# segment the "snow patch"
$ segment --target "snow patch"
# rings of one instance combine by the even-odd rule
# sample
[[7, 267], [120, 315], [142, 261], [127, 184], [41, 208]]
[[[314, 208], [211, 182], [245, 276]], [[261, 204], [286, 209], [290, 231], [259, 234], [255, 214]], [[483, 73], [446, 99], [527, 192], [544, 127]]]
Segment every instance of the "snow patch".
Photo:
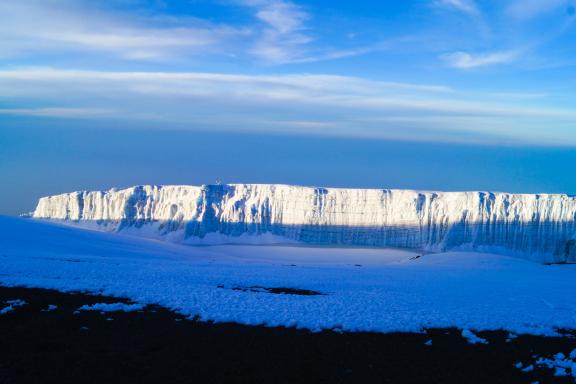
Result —
[[28, 303], [22, 300], [9, 300], [4, 303], [8, 304], [7, 306], [1, 309], [0, 310], [0, 315], [3, 315], [13, 311], [17, 308], [23, 306], [27, 304]]
[[576, 348], [567, 356], [561, 352], [547, 358], [535, 356], [537, 358], [534, 364], [527, 365], [525, 368], [521, 362], [514, 366], [524, 372], [530, 372], [534, 371], [536, 367], [540, 368], [553, 369], [555, 377], [561, 377], [572, 376], [576, 383]]
[[144, 309], [145, 305], [141, 304], [112, 303], [97, 303], [90, 305], [84, 305], [79, 308], [78, 307], [78, 311], [87, 311], [110, 312], [116, 312], [120, 311], [125, 312], [131, 312], [138, 311]]
[[488, 344], [488, 341], [478, 336], [468, 329], [463, 329], [461, 333], [462, 337], [463, 337], [471, 344]]

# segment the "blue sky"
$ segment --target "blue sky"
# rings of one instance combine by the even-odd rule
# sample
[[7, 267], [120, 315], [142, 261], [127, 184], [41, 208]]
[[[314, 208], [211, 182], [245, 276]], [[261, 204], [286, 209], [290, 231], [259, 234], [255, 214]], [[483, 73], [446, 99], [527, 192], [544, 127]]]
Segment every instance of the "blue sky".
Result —
[[[75, 0], [21, 0], [0, 3], [0, 178], [10, 181], [0, 212], [13, 212], [28, 206], [37, 195], [75, 189], [108, 187], [136, 182], [210, 182], [208, 175], [219, 174], [230, 182], [288, 182], [308, 184], [428, 188], [576, 192], [576, 188], [560, 179], [570, 165], [543, 161], [542, 151], [549, 151], [548, 159], [567, 159], [576, 143], [576, 58], [576, 0], [433, 0], [364, 2], [342, 1], [229, 0], [106, 0], [95, 2]], [[394, 171], [357, 173], [368, 164], [362, 154], [373, 140], [386, 149], [398, 148]], [[472, 148], [487, 148], [473, 156], [478, 173], [477, 183], [466, 180], [453, 162], [440, 159], [439, 153], [451, 153], [457, 162]], [[317, 143], [325, 151], [340, 152], [347, 141], [356, 152], [313, 161], [342, 171], [321, 173], [300, 159], [315, 158], [314, 148], [295, 143]], [[74, 172], [51, 181], [30, 171], [31, 163], [45, 168], [44, 175], [90, 163], [93, 180]], [[233, 172], [223, 164], [199, 164], [194, 155], [209, 157], [215, 151], [233, 163], [242, 155], [243, 170]], [[439, 174], [427, 177], [409, 168], [427, 147], [427, 164]], [[122, 149], [140, 141], [150, 156], [140, 159], [140, 169], [131, 160], [137, 151]], [[166, 143], [165, 137], [171, 137], [181, 154], [168, 154], [166, 144], [155, 152], [153, 142]], [[389, 167], [390, 155], [375, 152], [372, 161], [379, 168]], [[250, 150], [254, 138], [260, 138], [276, 152]], [[295, 151], [281, 161], [274, 157], [285, 143]], [[166, 171], [192, 161], [204, 170]], [[276, 164], [277, 173], [262, 171], [262, 163]], [[102, 166], [95, 169], [91, 153], [100, 153]], [[106, 157], [131, 166], [110, 167]], [[182, 142], [190, 143], [189, 153], [180, 147]], [[194, 137], [201, 137], [201, 147], [194, 145]], [[247, 149], [239, 152], [234, 143]], [[92, 137], [88, 146], [83, 136]], [[121, 141], [110, 147], [110, 140]]]

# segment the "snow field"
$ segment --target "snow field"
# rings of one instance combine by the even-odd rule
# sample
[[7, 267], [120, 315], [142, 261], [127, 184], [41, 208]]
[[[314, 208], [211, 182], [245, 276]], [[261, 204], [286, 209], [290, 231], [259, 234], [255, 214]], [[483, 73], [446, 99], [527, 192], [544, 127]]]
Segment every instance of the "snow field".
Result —
[[[421, 331], [426, 328], [457, 327], [471, 332], [502, 329], [515, 333], [555, 335], [559, 329], [576, 327], [576, 265], [544, 265], [502, 255], [459, 252], [431, 254], [416, 258], [417, 254], [399, 250], [286, 246], [187, 246], [126, 236], [83, 230], [26, 219], [0, 217], [0, 283], [4, 285], [50, 288], [65, 291], [86, 291], [130, 299], [142, 305], [158, 304], [190, 317], [221, 322], [235, 322], [252, 325], [285, 326], [316, 330], [337, 328], [346, 331]], [[322, 295], [273, 294], [279, 287], [320, 292]], [[260, 286], [261, 290], [243, 289]]]

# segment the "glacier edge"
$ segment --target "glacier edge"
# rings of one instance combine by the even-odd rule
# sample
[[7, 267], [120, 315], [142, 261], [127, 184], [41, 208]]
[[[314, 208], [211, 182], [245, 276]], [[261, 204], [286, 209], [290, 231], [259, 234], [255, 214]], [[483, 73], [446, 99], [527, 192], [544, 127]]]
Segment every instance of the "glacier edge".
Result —
[[297, 242], [310, 244], [406, 248], [432, 252], [456, 249], [477, 250], [508, 254], [542, 262], [576, 262], [576, 198], [565, 194], [519, 194], [488, 192], [436, 192], [388, 189], [352, 189], [253, 184], [193, 186], [157, 186], [149, 185], [103, 191], [85, 191], [68, 193], [41, 198], [32, 216], [39, 219], [48, 219], [89, 228], [187, 243], [252, 243]]

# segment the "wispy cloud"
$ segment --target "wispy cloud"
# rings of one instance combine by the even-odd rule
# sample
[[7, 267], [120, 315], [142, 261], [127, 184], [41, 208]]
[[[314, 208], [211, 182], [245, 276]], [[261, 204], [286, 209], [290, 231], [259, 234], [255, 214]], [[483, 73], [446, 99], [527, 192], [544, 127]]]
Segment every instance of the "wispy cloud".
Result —
[[476, 3], [472, 0], [436, 0], [436, 4], [440, 6], [454, 9], [469, 15], [476, 16], [480, 15], [480, 11]]
[[78, 119], [79, 118], [86, 118], [103, 117], [116, 115], [113, 109], [86, 108], [0, 108], [0, 115], [15, 115], [24, 116], [45, 117], [68, 118]]
[[258, 32], [254, 34], [255, 40], [250, 51], [255, 57], [269, 64], [309, 63], [333, 60], [364, 55], [384, 49], [385, 44], [381, 42], [356, 47], [340, 48], [330, 48], [322, 47], [312, 32], [313, 28], [309, 24], [314, 18], [301, 6], [288, 0], [238, 0], [240, 4], [249, 7], [254, 10], [254, 16], [261, 23], [260, 27], [253, 28]]
[[312, 16], [301, 6], [289, 0], [235, 0], [219, 6], [238, 7], [247, 7], [253, 14], [252, 19], [219, 22], [217, 17], [210, 20], [181, 15], [153, 14], [138, 11], [138, 7], [133, 7], [131, 12], [120, 10], [110, 6], [109, 1], [95, 3], [72, 0], [22, 0], [0, 2], [0, 58], [36, 57], [61, 55], [68, 55], [72, 58], [107, 57], [122, 60], [167, 62], [192, 60], [210, 57], [218, 58], [233, 57], [241, 61], [251, 61], [255, 59], [271, 64], [324, 61], [367, 54], [378, 48], [373, 44], [361, 47], [327, 48], [319, 43], [313, 33]]
[[512, 0], [506, 11], [508, 15], [514, 18], [525, 20], [531, 19], [535, 17], [544, 15], [552, 11], [560, 9], [569, 5], [569, 2], [565, 0]]
[[109, 11], [76, 1], [64, 0], [45, 1], [39, 0], [23, 0], [16, 2], [0, 2], [0, 57], [45, 53], [52, 55], [73, 52], [85, 54], [96, 54], [107, 53], [118, 57], [132, 59], [152, 59], [173, 58], [177, 56], [191, 56], [218, 51], [226, 44], [250, 35], [249, 29], [209, 23], [198, 19], [182, 17], [177, 20], [167, 20]]
[[309, 92], [359, 94], [398, 94], [414, 92], [423, 93], [453, 93], [451, 88], [441, 85], [401, 83], [369, 80], [356, 77], [318, 74], [314, 75], [302, 74], [280, 75], [250, 75], [198, 72], [116, 72], [73, 70], [64, 70], [48, 68], [26, 68], [10, 70], [0, 70], [0, 82], [4, 82], [8, 87], [0, 90], [0, 97], [13, 95], [17, 96], [20, 92], [18, 87], [10, 87], [9, 84], [24, 83], [33, 83], [36, 87], [34, 92], [29, 88], [21, 90], [27, 95], [31, 95], [36, 91], [44, 90], [51, 92], [47, 84], [59, 83], [87, 90], [97, 89], [97, 82], [107, 82], [108, 86], [117, 85], [121, 87], [129, 86], [128, 90], [139, 92], [169, 92], [177, 94], [195, 92], [199, 94], [210, 92], [246, 93], [251, 92], [264, 93], [268, 91], [281, 95], [280, 89], [288, 94], [305, 90]]
[[306, 20], [309, 19], [309, 15], [303, 11], [300, 7], [293, 3], [282, 0], [246, 0], [246, 4], [257, 8], [256, 17], [267, 24], [271, 29], [280, 34], [290, 34], [302, 29]]
[[45, 69], [0, 70], [0, 99], [27, 105], [43, 100], [41, 104], [33, 108], [3, 110], [0, 114], [16, 114], [41, 117], [74, 117], [91, 116], [95, 119], [106, 119], [142, 127], [200, 129], [275, 132], [292, 132], [361, 137], [418, 139], [420, 134], [432, 140], [446, 141], [465, 136], [472, 140], [505, 135], [516, 140], [527, 140], [531, 136], [540, 141], [553, 141], [565, 136], [576, 122], [576, 113], [571, 110], [538, 108], [517, 98], [511, 102], [501, 99], [496, 102], [486, 101], [484, 96], [476, 96], [440, 85], [385, 82], [353, 77], [326, 75], [284, 75], [264, 76], [185, 72], [179, 73], [157, 72], [112, 72]]
[[520, 52], [516, 50], [512, 51], [508, 51], [484, 53], [474, 55], [467, 52], [458, 52], [442, 55], [442, 59], [451, 67], [461, 69], [471, 69], [481, 67], [511, 63], [519, 57]]
[[305, 22], [310, 19], [310, 15], [299, 6], [292, 2], [285, 0], [241, 0], [241, 4], [253, 8], [257, 19], [263, 23], [263, 28], [257, 41], [252, 49], [253, 54], [266, 61], [279, 63], [292, 61], [300, 59], [305, 55], [306, 51], [304, 47], [314, 40], [306, 32], [306, 27]]
[[[232, 0], [219, 2], [215, 7], [231, 7], [238, 17], [202, 19], [180, 14], [155, 14], [142, 10], [147, 1], [122, 1], [127, 7], [114, 7], [118, 0], [91, 2], [72, 0], [21, 0], [0, 2], [0, 68], [21, 68], [28, 63], [64, 68], [105, 66], [110, 71], [65, 70], [42, 68], [0, 70], [0, 103], [11, 106], [0, 111], [3, 120], [18, 115], [32, 118], [113, 119], [129, 125], [128, 120], [138, 120], [138, 126], [179, 126], [192, 129], [309, 130], [315, 133], [359, 136], [416, 138], [418, 132], [444, 140], [456, 133], [473, 132], [468, 137], [499, 136], [505, 131], [514, 137], [525, 138], [521, 131], [529, 126], [536, 138], [558, 139], [576, 124], [574, 113], [568, 109], [549, 109], [553, 85], [536, 89], [508, 89], [501, 83], [481, 94], [476, 90], [459, 90], [440, 84], [415, 84], [398, 81], [377, 81], [366, 78], [317, 74], [327, 71], [318, 62], [355, 57], [381, 50], [380, 61], [366, 59], [348, 66], [330, 66], [335, 73], [369, 73], [375, 77], [403, 79], [440, 57], [445, 65], [435, 68], [434, 79], [455, 85], [464, 78], [467, 84], [477, 84], [478, 69], [496, 66], [510, 74], [530, 61], [537, 62], [548, 45], [557, 44], [551, 53], [567, 51], [554, 40], [569, 37], [566, 28], [550, 37], [524, 20], [560, 6], [558, 2], [508, 0], [505, 5], [480, 7], [483, 3], [470, 0], [430, 0], [416, 3], [422, 13], [430, 11], [430, 3], [451, 11], [406, 16], [406, 25], [386, 29], [365, 19], [351, 21], [348, 28], [335, 32], [345, 22], [325, 30], [332, 20], [318, 19], [325, 15], [313, 14], [315, 8], [297, 0]], [[270, 67], [262, 69], [262, 63], [276, 66], [277, 75], [248, 75], [227, 73], [173, 72], [177, 68], [220, 68], [215, 71], [243, 68], [244, 73], [270, 73]], [[287, 64], [295, 64], [313, 74], [294, 74]], [[347, 37], [359, 24], [368, 28], [353, 39]], [[427, 71], [419, 71], [416, 76], [422, 80]]]

